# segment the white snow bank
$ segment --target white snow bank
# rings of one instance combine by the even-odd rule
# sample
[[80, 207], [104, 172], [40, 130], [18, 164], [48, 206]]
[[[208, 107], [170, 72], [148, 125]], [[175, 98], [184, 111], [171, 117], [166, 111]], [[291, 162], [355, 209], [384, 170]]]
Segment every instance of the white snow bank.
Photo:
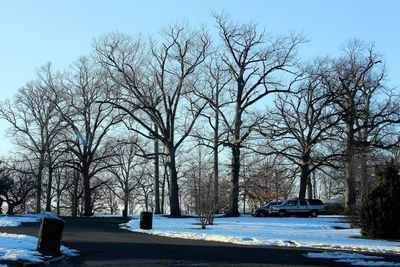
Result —
[[311, 252], [304, 255], [310, 258], [316, 258], [335, 259], [382, 259], [384, 258], [380, 256], [362, 255], [364, 254], [354, 253], [353, 253], [333, 252]]
[[[233, 243], [249, 245], [262, 245], [296, 247], [308, 247], [363, 251], [374, 252], [387, 252], [400, 253], [400, 242], [394, 242], [379, 240], [370, 240], [352, 237], [361, 237], [360, 229], [350, 229], [348, 223], [342, 222], [343, 218], [340, 217], [322, 216], [315, 218], [256, 218], [248, 216], [242, 216], [235, 218], [227, 218], [219, 217], [214, 220], [215, 225], [209, 225], [206, 230], [201, 230], [196, 218], [170, 218], [158, 216], [154, 216], [152, 230], [143, 230], [139, 229], [139, 221], [137, 217], [125, 224], [121, 225], [121, 228], [133, 231], [163, 236], [191, 239], [228, 242]], [[347, 228], [338, 230], [334, 227]]]
[[361, 266], [400, 266], [400, 263], [382, 261], [383, 257], [379, 256], [374, 256], [366, 255], [355, 253], [330, 252], [315, 253], [311, 252], [305, 255], [306, 257], [313, 258], [333, 259], [337, 262], [341, 263], [347, 263], [352, 265]]
[[51, 212], [43, 211], [41, 213], [37, 214], [25, 214], [21, 215], [5, 216], [0, 217], [0, 227], [15, 227], [20, 225], [23, 223], [34, 222], [38, 222], [43, 218], [55, 218], [59, 219], [59, 217], [55, 214]]
[[[19, 260], [23, 260], [35, 262], [41, 262], [44, 260], [44, 256], [36, 250], [37, 243], [38, 239], [35, 237], [23, 235], [12, 234], [4, 233], [0, 233], [0, 260], [9, 260], [14, 261]], [[78, 251], [70, 249], [64, 246], [61, 246], [61, 250], [62, 254], [69, 256], [78, 256]]]
[[[0, 233], [0, 260], [6, 260], [10, 261], [23, 260], [35, 262], [42, 262], [45, 258], [42, 254], [37, 251], [36, 250], [38, 239], [32, 236], [21, 235], [4, 233]], [[39, 222], [43, 218], [59, 218], [55, 213], [49, 212], [44, 211], [38, 214], [29, 214], [10, 216], [4, 216], [0, 217], [0, 227], [7, 227], [5, 226], [13, 227], [21, 225], [22, 223], [31, 222]], [[70, 249], [64, 246], [61, 246], [61, 253], [67, 256], [78, 256], [78, 251]]]

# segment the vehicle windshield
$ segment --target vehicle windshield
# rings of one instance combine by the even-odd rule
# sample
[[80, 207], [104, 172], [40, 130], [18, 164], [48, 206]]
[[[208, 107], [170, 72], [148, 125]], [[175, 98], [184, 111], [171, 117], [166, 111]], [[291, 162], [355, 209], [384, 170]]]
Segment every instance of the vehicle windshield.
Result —
[[280, 205], [285, 206], [292, 206], [296, 205], [297, 201], [298, 200], [287, 200], [285, 201]]

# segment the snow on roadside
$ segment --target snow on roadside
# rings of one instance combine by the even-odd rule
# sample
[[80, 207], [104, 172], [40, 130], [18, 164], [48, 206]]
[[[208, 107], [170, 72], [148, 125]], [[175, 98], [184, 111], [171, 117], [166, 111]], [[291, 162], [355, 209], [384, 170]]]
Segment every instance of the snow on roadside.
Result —
[[[10, 261], [23, 260], [35, 262], [41, 262], [44, 260], [44, 256], [40, 252], [36, 251], [36, 248], [38, 240], [36, 237], [24, 235], [12, 234], [4, 233], [0, 233], [0, 260], [6, 260]], [[61, 246], [61, 250], [62, 254], [72, 257], [74, 256], [78, 256], [78, 251], [70, 249], [64, 246]]]
[[400, 263], [391, 262], [383, 261], [383, 257], [379, 256], [364, 255], [362, 254], [354, 253], [332, 252], [325, 252], [319, 253], [311, 252], [303, 255], [310, 258], [315, 258], [332, 259], [339, 263], [347, 263], [352, 265], [361, 266], [400, 266]]
[[44, 211], [38, 214], [25, 214], [21, 215], [5, 216], [1, 216], [0, 219], [0, 227], [15, 227], [20, 225], [23, 223], [34, 222], [38, 222], [43, 218], [59, 218], [57, 215], [51, 212]]
[[[36, 250], [38, 238], [31, 236], [14, 234], [2, 233], [0, 232], [0, 261], [4, 260], [11, 261], [23, 260], [35, 262], [41, 262], [45, 259], [43, 255]], [[34, 215], [30, 214], [11, 216], [4, 216], [0, 217], [0, 230], [1, 232], [1, 227], [7, 227], [5, 226], [13, 227], [18, 226], [22, 223], [29, 222], [39, 222], [43, 218], [59, 218], [54, 213], [48, 212], [42, 212], [39, 214]], [[73, 257], [74, 256], [78, 256], [78, 251], [61, 246], [61, 253], [67, 256]]]
[[[38, 240], [36, 237], [24, 235], [12, 234], [4, 233], [0, 233], [0, 260], [8, 260], [10, 261], [23, 260], [35, 262], [42, 262], [44, 259], [43, 255], [36, 250]], [[78, 255], [77, 251], [68, 248], [62, 245], [61, 250], [62, 254], [69, 256], [76, 256]]]
[[[325, 216], [320, 216], [316, 218], [255, 218], [248, 216], [242, 216], [235, 218], [225, 218], [221, 217], [214, 220], [215, 225], [207, 226], [206, 230], [201, 231], [196, 218], [170, 218], [158, 216], [154, 216], [152, 230], [143, 230], [139, 229], [139, 221], [137, 217], [125, 224], [121, 225], [121, 228], [136, 232], [139, 232], [163, 236], [202, 240], [227, 242], [248, 245], [261, 245], [295, 247], [309, 247], [376, 252], [385, 252], [400, 253], [400, 242], [393, 242], [381, 240], [371, 240], [352, 237], [361, 237], [360, 229], [350, 229], [348, 223], [342, 222], [343, 218], [339, 217]], [[334, 227], [345, 228], [338, 230]]]
[[382, 259], [384, 258], [380, 256], [362, 255], [364, 254], [354, 253], [334, 252], [310, 252], [305, 255], [305, 256], [311, 258], [315, 258], [334, 259], [365, 259], [363, 260], [370, 259]]

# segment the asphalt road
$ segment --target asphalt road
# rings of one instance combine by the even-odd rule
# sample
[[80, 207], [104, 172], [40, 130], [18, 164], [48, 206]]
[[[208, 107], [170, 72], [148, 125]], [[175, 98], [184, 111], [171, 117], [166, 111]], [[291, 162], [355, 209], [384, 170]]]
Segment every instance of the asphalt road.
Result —
[[[256, 266], [349, 266], [342, 263], [336, 263], [332, 260], [307, 258], [302, 255], [312, 251], [320, 251], [318, 250], [293, 248], [246, 246], [217, 242], [199, 241], [162, 237], [140, 233], [136, 233], [119, 229], [119, 224], [127, 221], [122, 218], [111, 218], [64, 218], [66, 222], [63, 238], [63, 245], [80, 251], [80, 257], [66, 259], [60, 262], [51, 264], [51, 266]], [[39, 229], [39, 223], [28, 223], [18, 227], [0, 228], [2, 232], [25, 234], [37, 236]], [[400, 262], [400, 256], [394, 255], [385, 255], [385, 261], [391, 261]]]

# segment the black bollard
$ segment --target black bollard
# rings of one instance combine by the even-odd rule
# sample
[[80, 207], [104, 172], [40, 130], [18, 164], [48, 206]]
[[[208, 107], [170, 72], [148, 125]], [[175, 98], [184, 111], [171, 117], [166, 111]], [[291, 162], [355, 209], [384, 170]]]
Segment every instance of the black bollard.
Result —
[[62, 253], [60, 251], [62, 235], [64, 227], [65, 222], [61, 219], [49, 218], [43, 218], [41, 224], [38, 240], [37, 249], [40, 252], [45, 255], [58, 256]]
[[144, 230], [152, 229], [152, 219], [153, 215], [152, 212], [141, 212], [140, 215], [140, 229], [146, 229]]

